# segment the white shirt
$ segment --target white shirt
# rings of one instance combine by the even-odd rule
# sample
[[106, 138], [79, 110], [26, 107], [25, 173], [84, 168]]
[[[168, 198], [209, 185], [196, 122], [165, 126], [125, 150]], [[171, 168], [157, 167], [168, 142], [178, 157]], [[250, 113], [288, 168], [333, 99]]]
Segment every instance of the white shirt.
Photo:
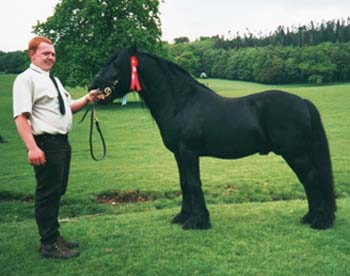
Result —
[[72, 102], [71, 98], [69, 94], [58, 79], [56, 78], [57, 83], [65, 105], [65, 114], [61, 115], [59, 108], [58, 93], [56, 88], [50, 77], [49, 72], [43, 70], [39, 67], [32, 64], [27, 70], [17, 76], [13, 86], [13, 106], [14, 118], [24, 113], [30, 113], [29, 119], [32, 129], [32, 134], [37, 135], [46, 133], [51, 134], [67, 134], [70, 130], [72, 126], [72, 114], [70, 106]]

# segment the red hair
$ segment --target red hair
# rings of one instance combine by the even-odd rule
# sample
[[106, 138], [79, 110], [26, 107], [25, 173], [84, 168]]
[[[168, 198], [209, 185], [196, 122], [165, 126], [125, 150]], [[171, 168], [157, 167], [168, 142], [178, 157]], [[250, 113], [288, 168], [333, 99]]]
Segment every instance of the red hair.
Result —
[[37, 36], [33, 38], [29, 41], [28, 48], [28, 54], [31, 51], [35, 52], [37, 49], [40, 43], [43, 42], [48, 44], [53, 45], [52, 41], [49, 39], [45, 37], [39, 36]]

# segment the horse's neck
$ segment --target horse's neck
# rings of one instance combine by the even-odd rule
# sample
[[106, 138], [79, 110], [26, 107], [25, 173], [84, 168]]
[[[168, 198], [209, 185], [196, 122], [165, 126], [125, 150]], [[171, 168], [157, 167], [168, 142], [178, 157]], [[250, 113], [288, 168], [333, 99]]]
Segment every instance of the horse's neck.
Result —
[[182, 98], [185, 96], [178, 92], [188, 89], [184, 83], [183, 78], [181, 78], [181, 72], [177, 74], [180, 75], [178, 79], [173, 77], [171, 71], [166, 63], [159, 62], [153, 58], [148, 56], [141, 56], [139, 59], [139, 75], [142, 87], [141, 95], [158, 124], [167, 124], [169, 120], [173, 120], [176, 112], [180, 107]]

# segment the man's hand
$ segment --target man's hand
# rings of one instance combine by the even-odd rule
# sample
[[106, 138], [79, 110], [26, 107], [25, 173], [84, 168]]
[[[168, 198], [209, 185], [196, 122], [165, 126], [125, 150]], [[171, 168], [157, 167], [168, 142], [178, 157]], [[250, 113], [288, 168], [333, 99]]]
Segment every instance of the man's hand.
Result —
[[39, 147], [34, 147], [33, 149], [29, 149], [28, 152], [28, 160], [31, 165], [33, 165], [38, 166], [43, 165], [46, 163], [46, 159], [45, 154]]
[[104, 94], [101, 91], [97, 90], [90, 90], [89, 93], [77, 100], [71, 105], [71, 109], [73, 113], [74, 113], [80, 110], [90, 102], [94, 102], [94, 103], [100, 100], [104, 100], [105, 98]]
[[31, 165], [35, 165], [37, 166], [44, 165], [46, 162], [46, 158], [44, 152], [39, 148], [34, 139], [32, 132], [31, 127], [28, 121], [29, 115], [30, 117], [29, 113], [23, 113], [15, 118], [15, 120], [16, 126], [21, 137], [27, 149], [28, 155], [28, 160]]
[[86, 96], [86, 100], [89, 102], [94, 102], [98, 101], [106, 99], [105, 98], [105, 96], [101, 90], [91, 90]]

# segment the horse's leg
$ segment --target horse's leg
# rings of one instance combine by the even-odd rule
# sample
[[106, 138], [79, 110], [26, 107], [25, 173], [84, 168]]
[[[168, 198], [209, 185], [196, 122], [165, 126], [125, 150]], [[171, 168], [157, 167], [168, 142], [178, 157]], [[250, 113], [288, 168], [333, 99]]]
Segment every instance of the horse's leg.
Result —
[[178, 154], [175, 154], [175, 160], [176, 158], [179, 173], [181, 190], [182, 192], [182, 203], [181, 212], [175, 216], [172, 220], [172, 223], [179, 224], [183, 224], [187, 220], [190, 218], [192, 211], [192, 201], [190, 192], [188, 189], [188, 185], [186, 185], [186, 182], [185, 171], [182, 164], [183, 162], [180, 161], [180, 158]]
[[296, 174], [298, 178], [303, 185], [306, 193], [309, 207], [309, 211], [300, 221], [305, 224], [310, 224], [311, 227], [315, 229], [326, 229], [332, 226], [334, 219], [334, 214], [328, 211], [320, 183], [320, 173], [316, 167], [313, 163], [309, 155], [305, 153], [297, 156], [283, 156], [286, 161]]
[[185, 192], [184, 202], [185, 206], [185, 211], [190, 205], [191, 211], [190, 216], [182, 225], [183, 229], [206, 229], [210, 228], [209, 212], [207, 210], [203, 193], [201, 186], [200, 174], [199, 161], [199, 157], [192, 152], [183, 147], [180, 151], [177, 159], [182, 172], [184, 178], [182, 182], [184, 185], [183, 189]]

